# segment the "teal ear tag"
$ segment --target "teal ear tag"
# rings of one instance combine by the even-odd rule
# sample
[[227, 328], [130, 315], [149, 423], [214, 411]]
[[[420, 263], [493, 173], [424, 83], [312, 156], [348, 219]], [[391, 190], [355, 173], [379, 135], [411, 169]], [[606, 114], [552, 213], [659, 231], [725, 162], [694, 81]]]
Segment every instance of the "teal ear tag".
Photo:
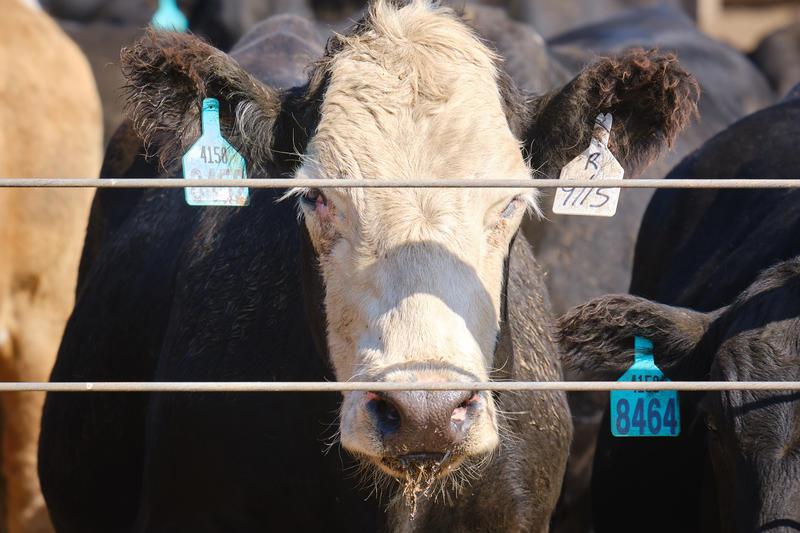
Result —
[[189, 26], [188, 20], [178, 7], [175, 0], [159, 0], [159, 6], [151, 21], [152, 26], [159, 30], [165, 31], [186, 32]]
[[[219, 117], [219, 101], [213, 98], [207, 98], [203, 100], [202, 115], [202, 135], [187, 152], [183, 158], [183, 179], [246, 179], [246, 160], [221, 136]], [[240, 188], [230, 187], [209, 188], [187, 187], [185, 191], [187, 204], [195, 206], [246, 206], [249, 202], [249, 190], [245, 187]]]
[[[610, 398], [611, 420], [611, 432], [616, 437], [674, 437], [680, 434], [680, 416], [678, 391], [626, 391], [611, 391]], [[654, 362], [652, 341], [636, 336], [634, 363], [618, 381], [637, 381], [642, 382], [669, 381]]]

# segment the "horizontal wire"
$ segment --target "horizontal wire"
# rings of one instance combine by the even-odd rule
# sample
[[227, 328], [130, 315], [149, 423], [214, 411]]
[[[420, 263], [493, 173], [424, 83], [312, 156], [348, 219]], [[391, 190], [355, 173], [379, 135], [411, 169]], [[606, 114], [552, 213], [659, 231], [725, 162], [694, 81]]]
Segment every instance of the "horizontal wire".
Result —
[[339, 392], [366, 391], [379, 392], [402, 391], [457, 391], [461, 390], [510, 391], [554, 391], [585, 392], [619, 390], [656, 391], [719, 391], [742, 390], [777, 391], [800, 391], [800, 382], [783, 381], [777, 382], [689, 382], [685, 381], [623, 382], [578, 381], [570, 382], [521, 382], [443, 382], [439, 383], [425, 382], [279, 382], [50, 382], [0, 382], [0, 392], [32, 392], [36, 391], [55, 392]]
[[113, 189], [144, 188], [156, 188], [160, 189], [194, 187], [198, 188], [245, 187], [256, 189], [325, 188], [501, 188], [520, 189], [573, 187], [578, 188], [689, 189], [765, 189], [800, 188], [800, 179], [711, 179], [647, 179], [579, 181], [551, 179], [533, 179], [529, 180], [509, 179], [485, 180], [463, 179], [420, 180], [380, 179], [369, 180], [357, 179], [295, 179], [291, 178], [269, 179], [226, 180], [196, 179], [191, 180], [167, 178], [152, 179], [144, 178], [72, 179], [50, 178], [0, 178], [0, 188], [109, 188]]

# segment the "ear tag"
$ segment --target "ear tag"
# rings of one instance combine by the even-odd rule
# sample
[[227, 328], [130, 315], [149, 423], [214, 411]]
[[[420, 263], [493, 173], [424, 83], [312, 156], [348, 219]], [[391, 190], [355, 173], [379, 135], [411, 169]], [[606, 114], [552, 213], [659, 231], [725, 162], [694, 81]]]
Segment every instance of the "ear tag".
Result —
[[[624, 179], [624, 170], [608, 148], [613, 118], [610, 113], [600, 115], [596, 118], [594, 132], [589, 148], [561, 169], [560, 179], [567, 181], [587, 181], [605, 179]], [[580, 188], [576, 186], [557, 188], [552, 211], [557, 214], [591, 216], [613, 217], [616, 213], [620, 194], [620, 188]]]
[[151, 21], [152, 26], [156, 29], [163, 31], [186, 32], [189, 26], [188, 20], [178, 7], [175, 0], [159, 0], [159, 6]]
[[[680, 411], [677, 391], [629, 391], [611, 391], [610, 396], [611, 422], [611, 432], [616, 437], [674, 437], [680, 434]], [[618, 381], [636, 381], [640, 382], [669, 381], [655, 364], [652, 342], [644, 338], [636, 337], [634, 363]]]
[[[246, 179], [246, 160], [221, 136], [219, 117], [219, 101], [213, 98], [207, 98], [203, 100], [202, 117], [202, 135], [187, 152], [183, 158], [183, 179]], [[209, 188], [187, 187], [185, 191], [187, 204], [195, 206], [246, 206], [249, 202], [249, 191], [247, 187], [237, 188], [231, 187]]]

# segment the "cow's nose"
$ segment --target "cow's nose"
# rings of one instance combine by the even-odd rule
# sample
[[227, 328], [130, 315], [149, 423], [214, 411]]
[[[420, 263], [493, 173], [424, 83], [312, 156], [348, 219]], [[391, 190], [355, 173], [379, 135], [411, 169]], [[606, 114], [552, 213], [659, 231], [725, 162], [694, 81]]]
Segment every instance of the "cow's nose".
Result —
[[446, 453], [465, 440], [472, 422], [477, 416], [484, 403], [478, 393], [467, 391], [401, 391], [403, 392], [368, 393], [366, 405], [380, 437], [386, 454], [400, 458], [408, 455], [421, 454], [437, 454]]

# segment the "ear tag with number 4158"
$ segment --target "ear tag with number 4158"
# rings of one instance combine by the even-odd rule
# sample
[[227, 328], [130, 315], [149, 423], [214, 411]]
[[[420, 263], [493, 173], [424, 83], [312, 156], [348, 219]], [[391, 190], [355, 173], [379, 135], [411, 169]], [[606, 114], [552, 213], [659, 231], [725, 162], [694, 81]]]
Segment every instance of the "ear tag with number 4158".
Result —
[[[677, 391], [641, 391], [611, 391], [610, 403], [611, 415], [611, 432], [616, 437], [674, 437], [680, 434], [680, 411]], [[652, 343], [646, 339], [636, 336], [634, 363], [619, 380], [644, 382], [669, 381], [655, 364]]]
[[[221, 136], [219, 117], [219, 101], [213, 98], [207, 98], [203, 100], [202, 115], [202, 135], [183, 157], [183, 178], [188, 179], [246, 179], [246, 160]], [[246, 206], [249, 202], [249, 190], [245, 187], [215, 187], [211, 188], [187, 187], [185, 191], [187, 204], [195, 206]]]
[[159, 0], [159, 6], [151, 21], [152, 26], [156, 29], [164, 31], [187, 32], [189, 25], [187, 18], [180, 10], [177, 5], [176, 0]]
[[[624, 169], [608, 148], [613, 118], [610, 114], [599, 114], [595, 121], [595, 128], [589, 148], [563, 167], [559, 179], [566, 181], [586, 181], [608, 179], [624, 179]], [[557, 214], [611, 217], [616, 214], [620, 193], [620, 188], [580, 188], [576, 186], [557, 188], [552, 211]]]

